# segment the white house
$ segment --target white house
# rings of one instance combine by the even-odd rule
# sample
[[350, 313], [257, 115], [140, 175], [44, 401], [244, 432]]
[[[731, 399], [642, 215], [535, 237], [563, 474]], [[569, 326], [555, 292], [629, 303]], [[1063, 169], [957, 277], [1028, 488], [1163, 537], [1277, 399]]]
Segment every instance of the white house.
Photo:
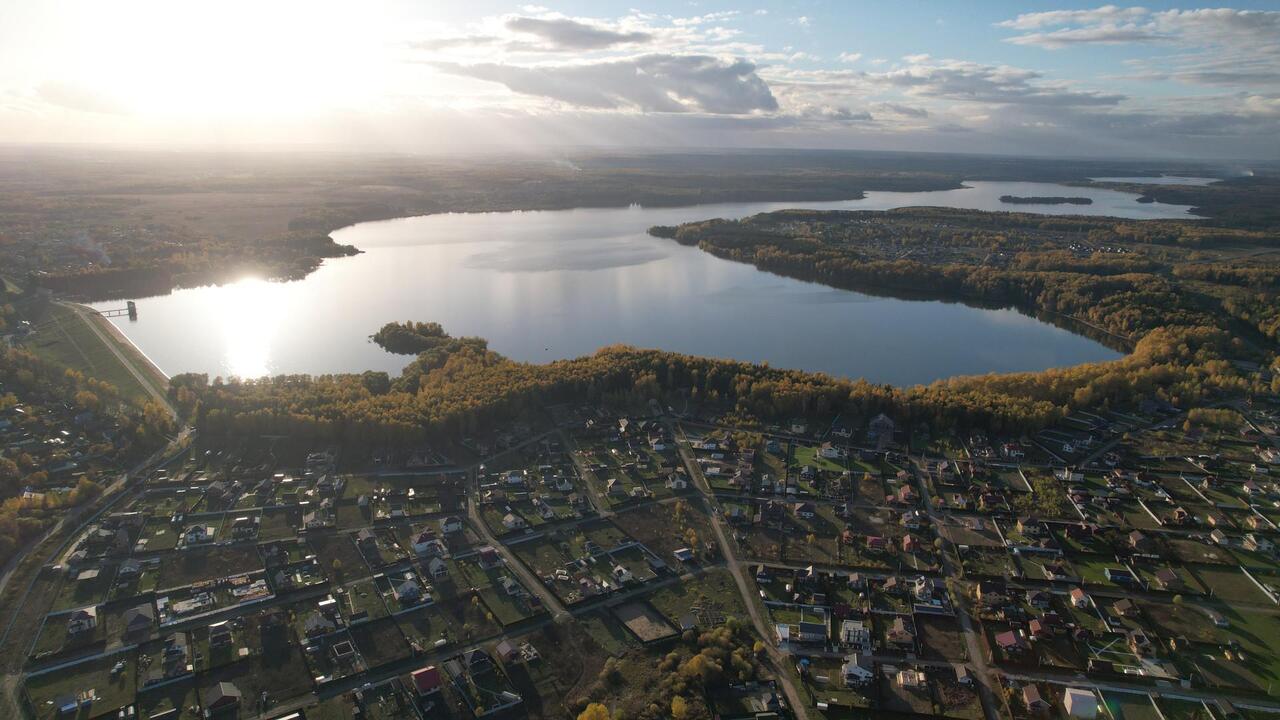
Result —
[[861, 620], [846, 619], [842, 621], [840, 632], [840, 642], [842, 647], [857, 653], [870, 654], [872, 650], [872, 641], [870, 631]]
[[515, 530], [527, 527], [526, 521], [521, 517], [512, 513], [507, 513], [502, 520], [504, 527], [509, 530]]
[[1085, 720], [1092, 720], [1097, 717], [1098, 711], [1097, 697], [1092, 691], [1079, 688], [1067, 688], [1064, 693], [1063, 700], [1063, 706], [1069, 717], [1078, 718]]
[[843, 680], [846, 687], [858, 687], [863, 686], [871, 682], [875, 675], [871, 667], [870, 661], [864, 656], [855, 653], [848, 656], [841, 668]]

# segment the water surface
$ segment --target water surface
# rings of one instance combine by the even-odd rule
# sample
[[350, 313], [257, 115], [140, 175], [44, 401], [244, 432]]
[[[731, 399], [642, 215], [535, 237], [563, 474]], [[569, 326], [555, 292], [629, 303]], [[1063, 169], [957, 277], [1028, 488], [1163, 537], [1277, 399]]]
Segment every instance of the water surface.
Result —
[[334, 232], [335, 239], [366, 251], [357, 257], [329, 260], [305, 280], [279, 284], [249, 278], [227, 286], [190, 289], [138, 301], [139, 321], [113, 320], [165, 373], [203, 372], [213, 376], [351, 372], [376, 369], [397, 373], [408, 359], [384, 352], [367, 337], [390, 320], [433, 320], [454, 334], [485, 336], [495, 350], [518, 360], [540, 362], [579, 356], [615, 342], [906, 385], [956, 375], [1041, 369], [1115, 358], [1118, 354], [1093, 341], [1010, 310], [975, 309], [961, 304], [884, 298], [783, 278], [645, 234], [648, 227], [718, 217], [738, 217], [785, 208], [880, 209], [920, 204], [1008, 211], [999, 196], [1085, 195], [1095, 199], [1089, 206], [1019, 205], [1016, 211], [1049, 214], [1113, 215], [1136, 218], [1189, 217], [1187, 207], [1136, 203], [1134, 195], [1107, 190], [1036, 183], [970, 182], [964, 189], [918, 193], [869, 193], [865, 199], [839, 202], [737, 203], [675, 208], [625, 208], [435, 215], [359, 224]]

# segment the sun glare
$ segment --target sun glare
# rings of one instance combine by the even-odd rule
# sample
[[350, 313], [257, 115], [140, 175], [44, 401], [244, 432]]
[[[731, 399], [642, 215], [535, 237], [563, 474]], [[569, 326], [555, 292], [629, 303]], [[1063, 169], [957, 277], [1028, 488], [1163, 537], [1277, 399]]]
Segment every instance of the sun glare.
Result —
[[290, 312], [284, 285], [255, 278], [248, 278], [226, 286], [227, 292], [222, 295], [226, 302], [218, 314], [222, 324], [220, 329], [224, 339], [225, 355], [222, 363], [227, 375], [248, 378], [262, 377], [272, 372], [274, 347], [282, 322]]
[[354, 5], [342, 7], [321, 3], [279, 2], [253, 3], [236, 1], [212, 4], [171, 2], [103, 3], [90, 6], [65, 60], [67, 79], [119, 104], [128, 113], [149, 117], [188, 117], [200, 120], [242, 115], [257, 118], [290, 117], [312, 112], [363, 106], [384, 95], [387, 74], [378, 69], [392, 50], [384, 33], [375, 30], [379, 19]]

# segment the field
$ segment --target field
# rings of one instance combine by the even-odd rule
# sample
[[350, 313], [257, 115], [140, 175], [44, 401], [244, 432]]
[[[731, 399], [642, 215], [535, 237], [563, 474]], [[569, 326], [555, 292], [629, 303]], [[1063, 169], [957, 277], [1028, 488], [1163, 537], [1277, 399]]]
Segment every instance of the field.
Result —
[[[134, 701], [137, 667], [132, 653], [121, 653], [96, 659], [77, 665], [70, 671], [60, 670], [29, 678], [25, 686], [38, 720], [72, 717], [79, 719], [92, 717], [124, 706]], [[89, 703], [82, 704], [79, 713], [70, 716], [58, 713], [58, 702], [65, 698], [84, 692], [92, 692], [96, 699]]]
[[617, 607], [614, 611], [619, 621], [624, 625], [643, 642], [651, 642], [675, 635], [676, 630], [658, 613], [650, 606], [644, 603], [633, 602]]
[[1273, 605], [1264, 592], [1237, 567], [1217, 565], [1193, 565], [1188, 568], [1198, 579], [1203, 586], [1209, 589], [1211, 596], [1232, 603], [1246, 603], [1266, 605]]
[[[27, 349], [44, 358], [70, 368], [82, 371], [87, 375], [107, 382], [116, 387], [123, 396], [142, 402], [152, 399], [147, 390], [89, 325], [90, 319], [70, 307], [59, 304], [49, 304], [43, 317], [34, 324], [35, 330], [25, 344]], [[136, 351], [129, 347], [130, 351], [138, 358]]]
[[746, 612], [735, 582], [727, 570], [719, 569], [697, 575], [691, 579], [662, 587], [650, 596], [649, 600], [669, 621], [678, 622], [683, 615], [691, 612], [699, 617], [699, 625], [704, 628], [712, 620], [730, 617], [745, 618]]
[[1154, 705], [1151, 698], [1147, 694], [1124, 693], [1109, 691], [1102, 691], [1102, 699], [1114, 720], [1163, 720], [1159, 711]]

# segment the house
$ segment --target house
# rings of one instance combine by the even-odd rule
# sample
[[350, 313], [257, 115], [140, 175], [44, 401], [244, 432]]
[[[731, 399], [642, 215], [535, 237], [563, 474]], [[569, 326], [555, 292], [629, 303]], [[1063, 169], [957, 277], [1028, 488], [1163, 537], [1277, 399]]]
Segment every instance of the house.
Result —
[[902, 615], [894, 618], [894, 622], [886, 633], [886, 639], [890, 644], [902, 646], [914, 645], [915, 636], [912, 628], [908, 628]]
[[1128, 537], [1128, 541], [1131, 548], [1137, 552], [1144, 553], [1151, 553], [1155, 548], [1155, 544], [1152, 538], [1138, 530], [1133, 530]]
[[866, 540], [867, 548], [870, 551], [881, 552], [887, 549], [888, 545], [886, 538], [879, 536], [868, 536]]
[[222, 621], [217, 623], [210, 625], [208, 629], [208, 640], [210, 648], [217, 648], [229, 646], [233, 643], [233, 636], [229, 621]]
[[901, 546], [904, 553], [913, 554], [919, 550], [920, 541], [914, 536], [910, 534], [906, 534], [902, 540]]
[[797, 518], [804, 519], [811, 519], [815, 517], [816, 513], [816, 505], [811, 502], [798, 502], [793, 505], [793, 511]]
[[123, 616], [126, 636], [135, 637], [149, 632], [155, 624], [156, 613], [153, 605], [147, 603], [126, 610]]
[[1104, 568], [1104, 577], [1111, 582], [1120, 585], [1131, 585], [1135, 584], [1135, 578], [1130, 570], [1121, 568], [1109, 568]]
[[418, 582], [413, 578], [411, 574], [406, 573], [406, 577], [393, 587], [393, 593], [396, 599], [402, 606], [406, 606], [416, 604], [421, 601], [423, 594], [422, 589]]
[[503, 561], [499, 553], [491, 546], [483, 546], [478, 550], [479, 563], [483, 569], [491, 569], [502, 564]]
[[503, 518], [502, 522], [504, 527], [508, 530], [515, 530], [527, 528], [527, 522], [521, 517], [509, 511]]
[[975, 590], [977, 599], [988, 605], [1002, 603], [1006, 601], [1008, 597], [1007, 591], [1004, 585], [993, 581], [983, 580], [978, 582]]
[[619, 564], [614, 567], [612, 571], [612, 575], [615, 579], [624, 584], [632, 582], [635, 580], [633, 573], [629, 569], [624, 566]]
[[842, 677], [845, 687], [861, 687], [870, 683], [875, 677], [870, 660], [864, 654], [854, 653], [846, 657], [841, 667]]
[[67, 625], [67, 631], [68, 635], [77, 635], [94, 630], [97, 626], [98, 616], [96, 607], [89, 607], [76, 610], [69, 614]]
[[1123, 598], [1112, 604], [1112, 610], [1118, 615], [1122, 617], [1131, 618], [1138, 616], [1140, 613], [1138, 606], [1131, 600], [1127, 598]]
[[929, 522], [926, 514], [920, 510], [914, 509], [903, 513], [901, 517], [901, 524], [909, 530], [918, 530]]
[[694, 559], [694, 554], [691, 548], [680, 548], [675, 550], [673, 554], [676, 560], [683, 562], [688, 562]]
[[682, 476], [673, 472], [668, 479], [666, 486], [669, 489], [677, 491], [682, 490], [686, 490], [688, 487], [688, 481]]
[[1178, 573], [1170, 568], [1167, 567], [1158, 569], [1154, 574], [1155, 584], [1162, 589], [1173, 591], [1180, 590], [1184, 587], [1184, 583], [1181, 577]]
[[313, 612], [304, 621], [303, 627], [304, 631], [304, 636], [308, 638], [325, 635], [336, 631], [338, 627], [336, 622], [327, 614], [320, 612]]
[[441, 579], [447, 577], [449, 573], [447, 564], [439, 557], [432, 557], [427, 562], [425, 568], [432, 579]]
[[414, 539], [413, 544], [413, 549], [417, 556], [421, 558], [441, 557], [447, 554], [447, 549], [443, 542], [430, 530], [425, 530], [417, 535]]
[[911, 485], [902, 485], [893, 497], [893, 500], [900, 504], [912, 504], [916, 502], [917, 496], [916, 492]]
[[928, 683], [927, 678], [924, 672], [914, 669], [907, 669], [898, 672], [895, 679], [901, 687], [908, 689], [919, 689], [928, 687]]
[[411, 679], [416, 693], [419, 699], [440, 692], [442, 685], [440, 670], [432, 664], [411, 673]]
[[1262, 553], [1272, 553], [1275, 549], [1274, 543], [1269, 539], [1255, 533], [1249, 533], [1244, 536], [1243, 547], [1247, 550]]
[[828, 634], [827, 624], [823, 623], [801, 621], [797, 626], [799, 631], [798, 638], [799, 642], [822, 642], [826, 641]]
[[841, 448], [834, 446], [831, 442], [826, 442], [821, 445], [818, 453], [820, 457], [830, 460], [837, 460], [842, 459], [845, 455], [845, 451]]
[[956, 682], [963, 685], [972, 685], [974, 680], [967, 666], [961, 663], [955, 663], [952, 665]]
[[1051, 705], [1041, 696], [1038, 686], [1031, 684], [1023, 685], [1022, 692], [1022, 697], [1024, 705], [1030, 712], [1041, 713], [1048, 711]]
[[1052, 636], [1052, 631], [1046, 622], [1038, 618], [1035, 618], [1029, 621], [1027, 629], [1032, 638], [1039, 639], [1043, 639]]
[[1035, 608], [1043, 610], [1049, 608], [1052, 602], [1052, 597], [1050, 593], [1046, 591], [1037, 589], [1031, 589], [1026, 591], [1026, 599], [1028, 604]]
[[242, 697], [240, 690], [232, 682], [220, 681], [206, 690], [203, 697], [203, 703], [207, 715], [214, 715], [240, 706]]
[[441, 532], [447, 535], [462, 532], [464, 527], [461, 519], [456, 516], [448, 516], [441, 521]]
[[1146, 657], [1152, 655], [1154, 651], [1154, 647], [1149, 637], [1143, 632], [1139, 630], [1134, 630], [1127, 633], [1127, 644], [1132, 652], [1140, 657]]
[[505, 663], [511, 662], [520, 656], [519, 649], [510, 640], [502, 639], [495, 648], [495, 652], [499, 659]]
[[872, 649], [871, 633], [862, 620], [846, 619], [841, 622], [839, 641], [842, 647], [857, 653], [869, 654]]
[[1225, 546], [1230, 543], [1228, 536], [1220, 529], [1215, 529], [1210, 534], [1210, 538], [1216, 545]]
[[215, 532], [213, 527], [200, 525], [190, 526], [183, 534], [181, 542], [185, 545], [193, 545], [210, 542], [214, 539]]
[[377, 553], [377, 539], [376, 534], [371, 530], [366, 528], [359, 531], [356, 535], [356, 544], [361, 551], [367, 553]]
[[1098, 706], [1097, 697], [1092, 691], [1079, 688], [1067, 688], [1064, 693], [1063, 700], [1064, 709], [1069, 717], [1085, 720], [1094, 720], [1098, 714]]
[[916, 577], [912, 583], [912, 593], [916, 600], [922, 602], [929, 602], [933, 598], [935, 591], [936, 579], [931, 579], [922, 575]]
[[466, 652], [461, 656], [462, 664], [465, 670], [472, 675], [480, 674], [491, 670], [494, 666], [492, 659], [487, 653], [479, 649], [475, 649]]
[[997, 634], [995, 638], [996, 643], [1000, 650], [1006, 653], [1013, 654], [1019, 654], [1027, 650], [1028, 646], [1021, 632], [1013, 630], [1009, 630]]

